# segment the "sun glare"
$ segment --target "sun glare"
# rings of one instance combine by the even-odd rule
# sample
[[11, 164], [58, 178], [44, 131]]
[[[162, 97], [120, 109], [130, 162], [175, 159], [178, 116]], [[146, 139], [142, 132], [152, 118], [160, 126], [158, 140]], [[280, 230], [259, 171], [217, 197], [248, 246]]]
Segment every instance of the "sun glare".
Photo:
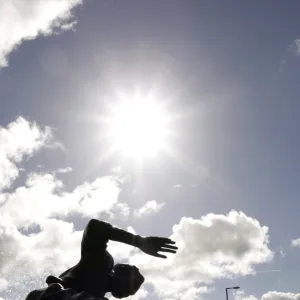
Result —
[[119, 151], [125, 155], [139, 158], [147, 156], [153, 156], [160, 150], [164, 149], [166, 145], [166, 139], [168, 134], [167, 121], [167, 116], [163, 111], [162, 107], [156, 102], [152, 100], [139, 101], [135, 100], [128, 100], [126, 101], [122, 101], [112, 108], [109, 120], [109, 136], [112, 141], [114, 150]]

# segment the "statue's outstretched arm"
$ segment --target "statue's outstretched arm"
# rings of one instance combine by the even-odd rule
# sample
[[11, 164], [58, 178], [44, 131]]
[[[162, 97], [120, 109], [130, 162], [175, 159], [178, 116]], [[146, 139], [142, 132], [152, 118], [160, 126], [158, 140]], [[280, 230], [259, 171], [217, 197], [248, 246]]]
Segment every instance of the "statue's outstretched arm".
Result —
[[159, 237], [142, 237], [138, 235], [133, 234], [122, 229], [115, 227], [108, 223], [95, 219], [91, 219], [88, 224], [84, 232], [82, 243], [82, 249], [87, 246], [87, 248], [104, 245], [106, 246], [107, 241], [110, 240], [127, 244], [133, 246], [137, 247], [145, 253], [153, 256], [162, 258], [166, 258], [166, 256], [158, 253], [159, 252], [177, 253], [176, 252], [178, 248], [175, 246], [175, 242], [167, 238]]

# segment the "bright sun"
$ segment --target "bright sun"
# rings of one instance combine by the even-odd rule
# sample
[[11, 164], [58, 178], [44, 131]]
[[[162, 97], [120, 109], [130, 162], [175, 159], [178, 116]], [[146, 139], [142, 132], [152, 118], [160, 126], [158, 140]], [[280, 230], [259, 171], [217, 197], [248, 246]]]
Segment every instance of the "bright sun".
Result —
[[167, 115], [163, 111], [162, 106], [155, 101], [151, 100], [140, 101], [132, 99], [134, 100], [130, 100], [122, 101], [112, 108], [110, 117], [108, 120], [109, 130], [108, 134], [113, 144], [113, 149], [119, 151], [124, 155], [139, 158], [155, 155], [159, 150], [163, 150], [166, 146], [166, 139], [169, 132], [168, 131], [167, 121], [168, 121]]

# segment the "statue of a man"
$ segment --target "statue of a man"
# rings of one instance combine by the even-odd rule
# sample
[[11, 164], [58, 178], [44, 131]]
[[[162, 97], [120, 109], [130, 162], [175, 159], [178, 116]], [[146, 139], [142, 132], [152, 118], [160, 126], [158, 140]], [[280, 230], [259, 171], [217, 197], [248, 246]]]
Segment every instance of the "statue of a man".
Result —
[[[81, 246], [81, 258], [77, 264], [63, 273], [58, 277], [52, 276], [48, 276], [46, 281], [49, 286], [46, 294], [49, 299], [49, 289], [57, 291], [56, 296], [64, 294], [65, 299], [72, 299], [78, 297], [84, 297], [88, 300], [88, 296], [96, 298], [103, 298], [107, 292], [111, 292], [115, 298], [123, 298], [135, 294], [144, 282], [144, 278], [140, 273], [137, 267], [126, 264], [114, 264], [113, 258], [107, 250], [107, 244], [109, 240], [120, 242], [139, 248], [140, 250], [149, 255], [161, 258], [166, 258], [166, 256], [158, 252], [176, 253], [177, 249], [175, 242], [167, 238], [159, 237], [142, 237], [128, 232], [113, 226], [111, 224], [95, 219], [91, 219], [85, 229], [83, 235]], [[32, 292], [27, 296], [26, 300], [43, 300], [42, 294], [45, 294], [45, 290], [36, 290]]]

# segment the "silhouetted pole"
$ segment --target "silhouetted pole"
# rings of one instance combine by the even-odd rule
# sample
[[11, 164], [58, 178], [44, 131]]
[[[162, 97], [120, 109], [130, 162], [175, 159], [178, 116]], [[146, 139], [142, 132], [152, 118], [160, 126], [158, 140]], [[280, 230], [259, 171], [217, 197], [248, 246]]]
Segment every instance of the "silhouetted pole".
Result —
[[235, 286], [237, 287], [232, 287], [226, 288], [226, 300], [228, 300], [228, 290], [231, 289], [238, 289], [241, 287]]

